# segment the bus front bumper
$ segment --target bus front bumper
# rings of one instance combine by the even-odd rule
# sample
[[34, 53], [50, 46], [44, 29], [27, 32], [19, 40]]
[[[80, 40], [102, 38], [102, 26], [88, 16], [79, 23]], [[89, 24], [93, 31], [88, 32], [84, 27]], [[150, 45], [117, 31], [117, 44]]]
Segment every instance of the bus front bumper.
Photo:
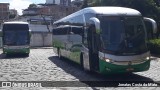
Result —
[[4, 47], [3, 49], [3, 53], [6, 54], [18, 54], [16, 53], [25, 54], [26, 53], [27, 54], [28, 53], [29, 55], [30, 51], [30, 50], [28, 46], [27, 47], [23, 47], [17, 48], [19, 46], [16, 46], [16, 48], [14, 47], [15, 48], [11, 47]]
[[148, 60], [142, 63], [133, 65], [118, 65], [107, 62], [103, 61], [105, 60], [101, 60], [100, 59], [99, 64], [100, 73], [105, 74], [113, 74], [122, 73], [137, 72], [149, 70], [150, 64], [150, 60]]

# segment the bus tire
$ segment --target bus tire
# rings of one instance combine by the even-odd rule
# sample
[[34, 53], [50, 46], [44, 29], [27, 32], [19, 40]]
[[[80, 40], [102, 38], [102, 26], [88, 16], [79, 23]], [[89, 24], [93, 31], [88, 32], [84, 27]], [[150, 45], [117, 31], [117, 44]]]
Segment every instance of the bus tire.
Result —
[[57, 48], [57, 50], [58, 58], [61, 59], [61, 52], [60, 48]]
[[81, 53], [80, 56], [80, 65], [84, 70], [83, 59], [83, 53]]
[[25, 53], [27, 54], [24, 56], [29, 57], [29, 53]]

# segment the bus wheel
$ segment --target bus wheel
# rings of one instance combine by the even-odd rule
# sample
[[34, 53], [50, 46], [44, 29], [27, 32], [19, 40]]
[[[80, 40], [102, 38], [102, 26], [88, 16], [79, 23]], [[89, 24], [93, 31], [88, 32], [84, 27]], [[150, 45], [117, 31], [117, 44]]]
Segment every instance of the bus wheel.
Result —
[[25, 53], [27, 54], [24, 56], [29, 57], [29, 53]]
[[60, 48], [57, 48], [57, 50], [58, 58], [61, 59], [61, 52]]
[[84, 69], [83, 60], [83, 54], [81, 52], [80, 57], [80, 64], [83, 69]]

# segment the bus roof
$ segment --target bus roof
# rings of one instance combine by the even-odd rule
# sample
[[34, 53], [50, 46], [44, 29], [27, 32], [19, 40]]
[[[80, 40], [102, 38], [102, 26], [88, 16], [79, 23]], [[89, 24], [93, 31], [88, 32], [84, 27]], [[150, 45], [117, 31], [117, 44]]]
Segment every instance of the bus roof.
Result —
[[87, 8], [83, 9], [85, 10], [81, 9], [86, 12], [83, 13], [88, 13], [88, 12], [92, 13], [101, 14], [114, 15], [122, 15], [120, 14], [125, 15], [141, 15], [140, 12], [134, 9], [123, 7], [91, 7]]
[[141, 16], [141, 13], [138, 11], [134, 9], [123, 7], [87, 7], [89, 8], [85, 8], [76, 12], [65, 17], [55, 22], [54, 23], [54, 24], [62, 21], [66, 19], [68, 19], [72, 17], [87, 13], [91, 13], [100, 14], [108, 16], [121, 16], [119, 15], [128, 16]]
[[3, 24], [28, 24], [28, 22], [18, 21], [12, 21], [8, 22], [4, 22]]
[[58, 27], [56, 28], [69, 28], [67, 27], [76, 28], [82, 28], [82, 26], [78, 26], [70, 25], [61, 25]]

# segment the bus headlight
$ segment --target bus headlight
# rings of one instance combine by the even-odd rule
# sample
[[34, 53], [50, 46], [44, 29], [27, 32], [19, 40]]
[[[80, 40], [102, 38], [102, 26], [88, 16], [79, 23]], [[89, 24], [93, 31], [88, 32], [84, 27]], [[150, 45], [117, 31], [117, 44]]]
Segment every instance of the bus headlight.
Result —
[[149, 60], [150, 60], [150, 57], [147, 57], [144, 59]]
[[9, 47], [5, 46], [2, 48], [6, 49]]
[[105, 59], [105, 61], [110, 63], [111, 61], [111, 59]]

